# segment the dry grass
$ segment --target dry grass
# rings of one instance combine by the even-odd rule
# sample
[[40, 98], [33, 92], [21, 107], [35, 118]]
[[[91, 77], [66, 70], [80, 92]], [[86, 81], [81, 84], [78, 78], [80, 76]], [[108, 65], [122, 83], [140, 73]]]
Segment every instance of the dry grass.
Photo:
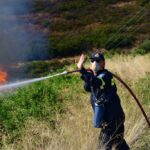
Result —
[[[56, 118], [57, 125], [57, 129], [55, 130], [49, 128], [49, 125], [44, 122], [39, 122], [35, 120], [29, 120], [26, 125], [26, 129], [19, 142], [10, 145], [4, 144], [6, 145], [5, 149], [12, 150], [16, 150], [16, 149], [20, 150], [24, 149], [25, 150], [95, 150], [97, 146], [99, 131], [99, 129], [93, 129], [93, 113], [90, 105], [88, 100], [89, 98], [89, 94], [85, 93], [81, 84], [80, 86], [73, 88], [79, 88], [81, 91], [81, 93], [74, 93], [73, 91], [75, 103], [66, 102], [66, 106], [68, 110], [67, 114], [63, 117], [58, 115]], [[126, 114], [126, 122], [125, 124], [126, 128], [125, 137], [127, 141], [130, 145], [133, 150], [138, 144], [139, 146], [138, 139], [143, 132], [144, 132], [147, 125], [139, 109], [131, 97], [121, 85], [117, 82], [118, 88], [118, 93], [122, 99], [122, 103], [124, 110]], [[121, 56], [117, 56], [107, 61], [107, 68], [120, 75], [123, 79], [128, 80], [131, 85], [140, 78], [150, 71], [150, 54], [145, 56], [141, 56], [133, 57], [130, 56], [126, 57]], [[64, 90], [64, 96], [66, 94]]]
[[135, 57], [129, 56], [123, 57], [122, 55], [118, 55], [112, 58], [112, 59], [107, 61], [107, 63], [106, 67], [110, 70], [115, 73], [115, 72], [119, 75], [124, 79], [131, 81], [136, 81], [140, 78], [141, 78], [147, 74], [148, 73], [150, 73], [150, 55], [140, 56], [140, 55]]
[[122, 2], [116, 3], [118, 4], [113, 4], [112, 7], [116, 8], [120, 7], [124, 7], [130, 5], [135, 5], [136, 3], [137, 2], [133, 0], [133, 1]]

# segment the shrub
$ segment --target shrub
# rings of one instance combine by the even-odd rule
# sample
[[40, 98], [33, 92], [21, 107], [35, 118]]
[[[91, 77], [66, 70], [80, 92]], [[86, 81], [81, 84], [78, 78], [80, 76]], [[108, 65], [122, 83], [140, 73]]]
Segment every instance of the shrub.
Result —
[[50, 72], [56, 71], [56, 70], [60, 69], [66, 65], [70, 65], [68, 64], [72, 63], [66, 60], [62, 62], [58, 61], [60, 60], [54, 59], [50, 61], [36, 61], [28, 63], [26, 66], [25, 65], [27, 77], [31, 78], [36, 77], [44, 76], [48, 74]]
[[48, 6], [49, 5], [45, 2], [47, 1], [41, 0], [33, 0], [32, 3], [32, 10], [33, 12], [37, 12], [45, 10]]
[[[10, 94], [0, 95], [0, 127], [2, 125], [8, 135], [9, 141], [11, 143], [15, 140], [17, 141], [22, 133], [24, 128], [25, 122], [29, 119], [38, 120], [46, 122], [53, 128], [54, 126], [55, 128], [54, 124], [51, 125], [52, 122], [55, 122], [55, 114], [58, 113], [63, 115], [65, 112], [66, 108], [63, 102], [68, 100], [71, 101], [75, 100], [76, 101], [77, 100], [73, 98], [75, 93], [79, 93], [80, 89], [74, 87], [79, 87], [80, 79], [78, 76], [63, 76], [59, 77], [56, 77], [49, 80], [44, 81], [32, 84], [25, 87], [17, 90]], [[67, 89], [72, 91], [74, 92], [65, 92], [64, 88], [65, 89]], [[63, 99], [64, 95], [66, 97]], [[0, 138], [0, 144], [1, 142], [2, 138], [1, 140]]]
[[38, 77], [36, 76], [41, 76], [45, 74], [45, 72], [47, 72], [49, 68], [48, 63], [41, 61], [39, 61], [35, 62], [37, 61], [29, 63], [26, 65], [26, 74], [27, 72], [28, 76], [32, 77], [30, 76]]
[[112, 39], [110, 36], [110, 40], [109, 38], [108, 42], [105, 43], [104, 47], [109, 50], [110, 49], [114, 49], [120, 47], [127, 47], [131, 46], [134, 40], [135, 40], [134, 35], [129, 34], [131, 35], [125, 34], [119, 34], [121, 35], [112, 36]]
[[71, 0], [73, 1], [68, 0], [70, 1], [65, 1], [58, 3], [55, 7], [54, 9], [53, 7], [53, 11], [56, 12], [68, 11], [72, 10], [81, 9], [87, 5], [88, 4], [90, 3], [86, 0], [81, 0], [83, 1], [79, 0]]
[[66, 20], [55, 20], [57, 21], [53, 21], [51, 22], [49, 27], [51, 31], [58, 31], [56, 32], [71, 30], [73, 27], [73, 23]]
[[133, 54], [135, 55], [138, 54], [143, 55], [147, 52], [145, 50], [140, 48], [136, 48], [135, 50], [134, 48]]
[[86, 46], [86, 42], [83, 35], [79, 36], [65, 37], [63, 38], [65, 39], [61, 38], [63, 39], [57, 38], [52, 38], [52, 37], [50, 38], [51, 48], [51, 55], [55, 57], [56, 56], [66, 56], [71, 55], [78, 54], [85, 50], [87, 48]]
[[143, 6], [149, 3], [149, 0], [138, 0], [138, 3]]
[[147, 40], [143, 42], [140, 46], [140, 48], [146, 50], [148, 52], [150, 52], [150, 40]]
[[105, 52], [105, 56], [108, 58], [110, 58], [115, 55], [117, 54], [121, 55], [119, 54], [123, 54], [123, 50], [119, 48], [115, 48], [117, 49], [110, 49], [110, 50]]
[[113, 4], [118, 2], [122, 0], [102, 0], [103, 3], [108, 4]]
[[51, 89], [51, 84], [35, 83], [37, 84], [31, 85], [33, 86], [28, 86], [25, 88], [17, 90], [13, 95], [9, 95], [4, 97], [0, 97], [0, 121], [4, 127], [7, 133], [10, 134], [10, 140], [12, 141], [15, 137], [19, 137], [20, 134], [26, 120], [31, 117], [42, 120], [47, 120], [51, 121], [53, 117], [54, 114], [60, 109], [61, 109], [60, 102], [56, 96], [55, 92]]
[[150, 52], [150, 40], [147, 40], [143, 42], [139, 47], [139, 48], [134, 49], [133, 54], [136, 54], [134, 55], [139, 54], [143, 55]]

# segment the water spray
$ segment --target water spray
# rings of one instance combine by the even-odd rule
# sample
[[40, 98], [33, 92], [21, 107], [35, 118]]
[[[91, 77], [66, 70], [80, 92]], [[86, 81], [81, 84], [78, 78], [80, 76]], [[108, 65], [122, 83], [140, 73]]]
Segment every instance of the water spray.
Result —
[[[80, 72], [80, 70], [75, 70], [71, 71], [65, 71], [61, 73], [56, 74], [49, 76], [38, 78], [28, 80], [15, 83], [8, 84], [1, 86], [0, 87], [0, 91], [2, 91], [10, 89], [19, 87], [29, 84], [40, 81], [44, 80], [58, 76], [66, 75], [71, 74], [78, 72]], [[148, 124], [148, 125], [150, 129], [150, 122], [147, 115], [146, 114], [146, 113], [143, 108], [139, 100], [129, 86], [119, 77], [115, 74], [112, 73], [112, 74], [118, 81], [122, 83], [132, 96], [136, 102], [140, 109], [145, 119]]]
[[36, 82], [37, 82], [51, 78], [58, 76], [64, 75], [68, 73], [69, 72], [65, 71], [64, 72], [49, 76], [37, 78], [23, 81], [18, 82], [14, 83], [12, 83], [0, 86], [0, 91], [3, 91], [11, 89], [16, 88], [29, 84]]

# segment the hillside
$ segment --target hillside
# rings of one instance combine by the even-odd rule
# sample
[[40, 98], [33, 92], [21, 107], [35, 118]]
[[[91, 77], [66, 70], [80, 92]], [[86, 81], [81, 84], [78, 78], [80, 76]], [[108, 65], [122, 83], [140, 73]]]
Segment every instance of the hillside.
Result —
[[[6, 150], [33, 149], [41, 150], [39, 149], [49, 150], [53, 149], [58, 150], [72, 149], [73, 150], [91, 150], [96, 149], [96, 142], [98, 138], [99, 130], [93, 128], [92, 111], [89, 101], [89, 95], [83, 89], [83, 83], [77, 73], [73, 75], [58, 77], [31, 85], [22, 88], [10, 93], [0, 96], [0, 114], [1, 130], [0, 134], [1, 140], [1, 148]], [[107, 60], [107, 68], [121, 76], [131, 87], [139, 98], [147, 113], [150, 115], [149, 109], [150, 107], [149, 87], [150, 79], [149, 73], [150, 64], [149, 62], [150, 56], [148, 55], [132, 57], [134, 56], [125, 56], [117, 55], [110, 59]], [[126, 131], [125, 136], [132, 149], [133, 150], [149, 150], [150, 133], [147, 125], [139, 109], [133, 99], [122, 85], [121, 85], [116, 81], [118, 86], [118, 90], [124, 110], [126, 114]], [[76, 67], [72, 65], [62, 69], [70, 70]]]
[[110, 51], [123, 52], [128, 52], [134, 47], [138, 47], [138, 45], [146, 39], [149, 39], [150, 32], [149, 25], [149, 12], [148, 14], [149, 6], [149, 1], [145, 0], [108, 0], [71, 0], [55, 0], [51, 1], [35, 0], [33, 4], [33, 15], [32, 19], [35, 20], [36, 24], [43, 28], [43, 32], [45, 32], [49, 35], [50, 49], [51, 56], [56, 57], [68, 56], [73, 55], [79, 54], [83, 51], [90, 51], [94, 48], [102, 48], [106, 49]]
[[[76, 60], [75, 56], [78, 56], [82, 51], [90, 56], [90, 53], [99, 49], [105, 52], [108, 57], [112, 57], [115, 53], [122, 54], [134, 54], [132, 55], [142, 54], [142, 55], [150, 52], [150, 43], [149, 12], [149, 5], [147, 0], [143, 0], [131, 1], [126, 0], [122, 1], [116, 0], [111, 1], [107, 0], [96, 0], [92, 1], [82, 0], [83, 1], [77, 0], [34, 0], [32, 4], [32, 11], [29, 15], [23, 16], [33, 24], [28, 23], [27, 29], [37, 31], [41, 31], [49, 38], [48, 43], [47, 49], [43, 49], [33, 50], [33, 58], [38, 61], [32, 61], [25, 64], [18, 64], [14, 66], [9, 65], [8, 74], [11, 74], [10, 81], [16, 78], [30, 78], [34, 77], [43, 76], [47, 74], [63, 67], [70, 64], [74, 63]], [[38, 55], [42, 56], [46, 54], [47, 61], [39, 61], [37, 56]], [[44, 39], [45, 43], [48, 40]], [[48, 51], [45, 54], [45, 50]], [[39, 52], [39, 51], [43, 51], [43, 53]]]

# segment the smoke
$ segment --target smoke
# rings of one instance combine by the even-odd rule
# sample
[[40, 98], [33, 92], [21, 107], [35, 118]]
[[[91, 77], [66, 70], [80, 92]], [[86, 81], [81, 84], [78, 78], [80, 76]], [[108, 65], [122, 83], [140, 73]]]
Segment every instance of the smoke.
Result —
[[28, 19], [30, 15], [31, 9], [31, 1], [29, 0], [0, 0], [0, 65], [11, 64], [27, 61], [31, 60], [48, 59], [48, 41], [46, 35], [45, 35], [40, 31], [36, 31], [32, 32], [32, 30], [28, 30], [32, 24], [32, 28], [34, 28], [34, 25], [30, 18]]

